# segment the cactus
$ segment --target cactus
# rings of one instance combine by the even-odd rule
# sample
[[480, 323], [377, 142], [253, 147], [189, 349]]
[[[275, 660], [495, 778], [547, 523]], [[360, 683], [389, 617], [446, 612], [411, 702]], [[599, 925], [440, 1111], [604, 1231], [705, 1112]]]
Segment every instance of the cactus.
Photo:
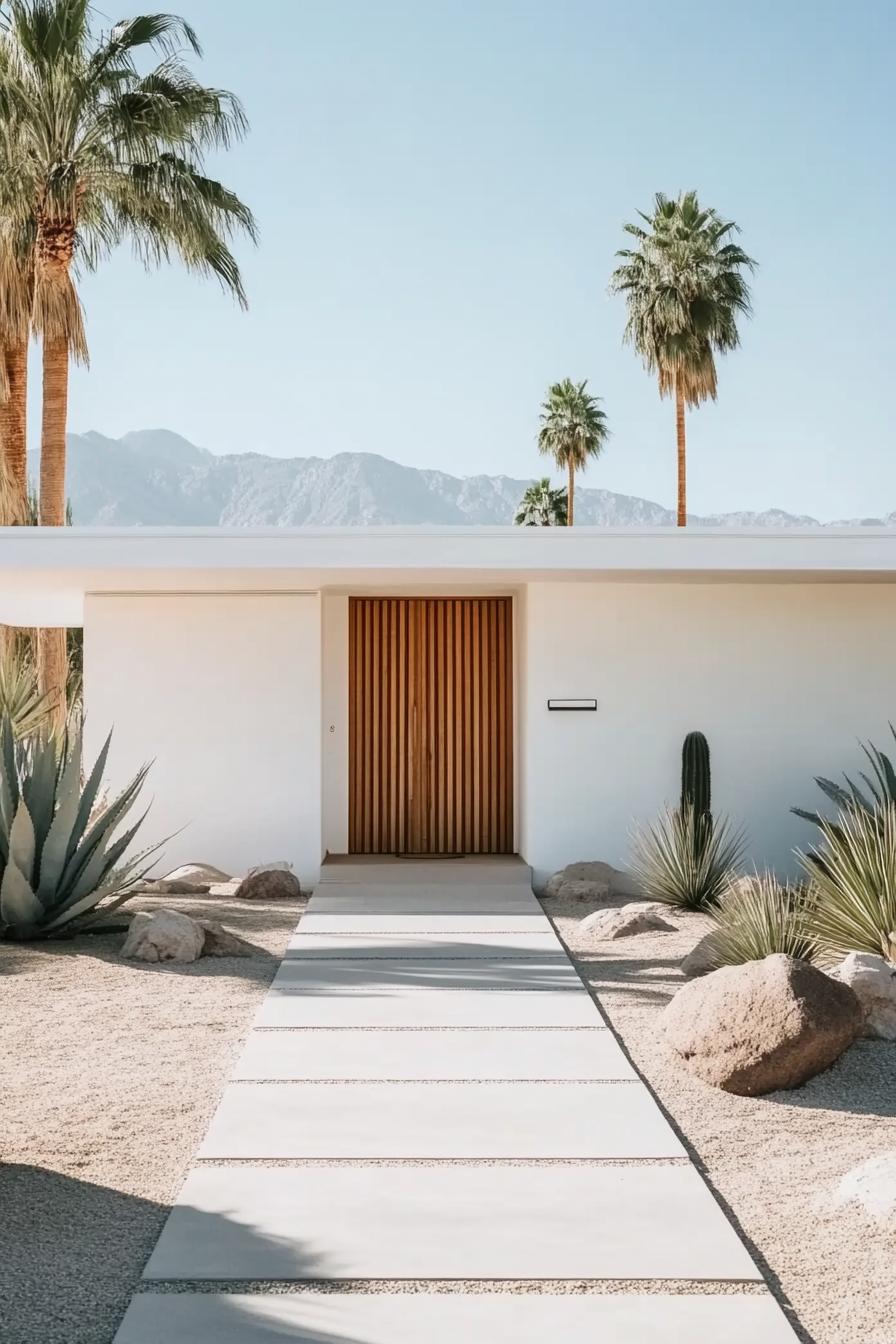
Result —
[[681, 809], [692, 808], [696, 817], [707, 817], [711, 815], [711, 783], [709, 746], [706, 738], [701, 732], [691, 732], [685, 738], [682, 751], [681, 797]]

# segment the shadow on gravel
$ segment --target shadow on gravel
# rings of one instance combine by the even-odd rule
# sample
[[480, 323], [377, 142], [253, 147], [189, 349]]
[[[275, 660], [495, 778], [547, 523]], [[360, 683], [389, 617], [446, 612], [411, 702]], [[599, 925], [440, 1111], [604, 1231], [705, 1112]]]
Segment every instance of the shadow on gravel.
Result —
[[[178, 1336], [172, 1335], [163, 1310], [178, 1294], [155, 1294], [150, 1284], [141, 1284], [141, 1274], [170, 1211], [166, 1205], [63, 1174], [23, 1164], [0, 1164], [0, 1264], [0, 1315], [3, 1344], [111, 1344], [133, 1293], [139, 1289], [132, 1315], [143, 1329], [132, 1336], [142, 1344], [173, 1344], [173, 1339], [193, 1339], [188, 1322], [178, 1322]], [[222, 1295], [215, 1298], [212, 1336], [223, 1344], [242, 1340], [251, 1326], [253, 1341], [296, 1339], [296, 1325], [276, 1320], [276, 1309], [258, 1315], [243, 1298], [227, 1296], [228, 1285], [216, 1284]], [[193, 1245], [232, 1245], [251, 1254], [267, 1248], [282, 1260], [284, 1248], [259, 1236], [256, 1230], [217, 1215], [186, 1208], [178, 1213], [188, 1221]], [[309, 1307], [308, 1330], [300, 1336], [310, 1344], [358, 1344], [353, 1340], [327, 1328], [327, 1317], [334, 1309], [324, 1300]], [[310, 1249], [291, 1239], [288, 1252], [296, 1279], [327, 1279], [327, 1268]]]

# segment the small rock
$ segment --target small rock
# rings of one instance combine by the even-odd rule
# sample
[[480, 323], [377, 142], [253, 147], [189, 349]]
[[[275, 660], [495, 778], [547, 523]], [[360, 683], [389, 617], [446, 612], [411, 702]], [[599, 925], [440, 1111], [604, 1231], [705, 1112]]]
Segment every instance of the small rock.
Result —
[[676, 927], [663, 918], [663, 908], [655, 904], [630, 903], [620, 908], [597, 911], [589, 915], [579, 923], [578, 930], [596, 940], [609, 941], [650, 931], [674, 931]]
[[208, 920], [197, 920], [198, 925], [205, 933], [202, 951], [202, 956], [227, 957], [249, 957], [257, 950], [253, 945], [224, 927], [220, 922]]
[[685, 978], [689, 979], [705, 975], [719, 968], [715, 944], [715, 932], [711, 931], [701, 938], [692, 950], [683, 960], [680, 965], [680, 969]]
[[261, 873], [279, 871], [291, 872], [293, 868], [292, 862], [285, 861], [275, 861], [258, 865], [252, 868], [248, 871], [247, 876], [254, 876]]
[[833, 973], [836, 978], [851, 988], [859, 1000], [865, 1016], [865, 1036], [896, 1042], [896, 967], [881, 956], [867, 953], [854, 952], [849, 954]]
[[299, 898], [302, 893], [299, 880], [291, 871], [278, 868], [265, 868], [259, 871], [254, 871], [245, 877], [234, 894], [241, 899], [268, 901]]
[[661, 1013], [667, 1044], [688, 1070], [707, 1083], [738, 1095], [754, 1096], [798, 1086], [831, 1065], [861, 1033], [864, 1014], [853, 990], [808, 963], [778, 953], [759, 961], [722, 968], [684, 986]]
[[227, 898], [236, 896], [245, 879], [235, 878], [229, 881], [211, 884], [207, 894], [212, 897]]
[[195, 921], [180, 912], [164, 909], [152, 913], [138, 912], [132, 918], [128, 933], [120, 952], [121, 958], [154, 962], [171, 961], [184, 962], [193, 962], [201, 955], [205, 936], [204, 932]]
[[844, 1175], [831, 1195], [821, 1198], [817, 1203], [835, 1208], [856, 1202], [875, 1217], [884, 1220], [891, 1220], [896, 1214], [896, 1151], [890, 1151], [868, 1159]]
[[610, 885], [606, 882], [582, 879], [564, 880], [556, 893], [558, 899], [601, 902], [610, 899]]
[[630, 875], [602, 861], [580, 861], [568, 865], [548, 879], [543, 892], [546, 897], [556, 897], [565, 883], [578, 882], [590, 882], [605, 885], [613, 895], [631, 896], [636, 897], [641, 894], [637, 883]]
[[208, 886], [213, 883], [218, 883], [232, 880], [232, 875], [212, 865], [200, 863], [189, 863], [180, 866], [174, 870], [163, 875], [162, 881], [184, 881]]

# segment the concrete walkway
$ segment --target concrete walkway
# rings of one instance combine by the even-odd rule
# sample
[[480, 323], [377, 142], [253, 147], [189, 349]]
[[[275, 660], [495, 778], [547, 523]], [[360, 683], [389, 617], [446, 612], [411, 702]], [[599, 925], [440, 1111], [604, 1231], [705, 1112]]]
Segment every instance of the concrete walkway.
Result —
[[199, 1153], [148, 1264], [114, 1344], [253, 1344], [289, 1340], [299, 1344], [516, 1344], [593, 1338], [607, 1344], [793, 1343], [795, 1338], [754, 1263], [601, 1017], [531, 891], [529, 870], [517, 860], [372, 861], [328, 863], [263, 1004]]

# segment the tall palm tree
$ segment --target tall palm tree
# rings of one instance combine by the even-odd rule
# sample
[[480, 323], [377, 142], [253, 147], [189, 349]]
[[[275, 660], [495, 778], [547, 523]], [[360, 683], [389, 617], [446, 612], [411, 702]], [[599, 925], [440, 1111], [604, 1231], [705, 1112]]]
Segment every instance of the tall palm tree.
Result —
[[641, 356], [648, 371], [657, 376], [661, 397], [672, 396], [675, 400], [677, 447], [677, 524], [687, 525], [685, 409], [717, 396], [716, 354], [734, 350], [739, 344], [737, 319], [751, 313], [750, 289], [745, 273], [753, 270], [756, 264], [731, 238], [738, 230], [736, 223], [722, 219], [714, 209], [701, 207], [696, 192], [681, 193], [675, 201], [657, 193], [652, 214], [638, 213], [643, 224], [624, 224], [625, 230], [637, 240], [637, 247], [616, 253], [621, 260], [611, 279], [611, 291], [623, 294], [628, 308], [624, 338]]
[[[254, 222], [248, 208], [230, 191], [204, 173], [205, 151], [231, 145], [247, 128], [242, 108], [231, 94], [199, 84], [180, 57], [181, 48], [202, 54], [195, 34], [185, 21], [169, 14], [143, 15], [116, 23], [108, 32], [93, 33], [88, 0], [8, 0], [8, 25], [0, 35], [0, 215], [14, 234], [33, 237], [28, 259], [32, 272], [30, 327], [43, 344], [43, 399], [40, 472], [40, 524], [61, 527], [65, 522], [65, 468], [69, 362], [88, 358], [83, 316], [74, 279], [81, 269], [94, 267], [117, 244], [129, 238], [143, 263], [151, 266], [177, 257], [191, 270], [214, 277], [245, 307], [241, 274], [227, 243], [238, 232], [254, 237]], [[57, 693], [64, 684], [65, 632], [48, 630], [41, 635], [42, 686]], [[160, 62], [146, 74], [137, 64], [156, 52]]]
[[514, 518], [515, 526], [565, 526], [567, 522], [567, 493], [565, 489], [552, 487], [549, 478], [545, 477], [527, 487]]
[[567, 378], [551, 386], [541, 409], [538, 443], [539, 451], [553, 458], [557, 466], [568, 472], [567, 507], [566, 525], [572, 526], [574, 522], [574, 501], [575, 473], [585, 468], [590, 460], [598, 457], [605, 446], [610, 434], [605, 413], [599, 407], [600, 398], [592, 396], [586, 391], [587, 379], [577, 384]]

